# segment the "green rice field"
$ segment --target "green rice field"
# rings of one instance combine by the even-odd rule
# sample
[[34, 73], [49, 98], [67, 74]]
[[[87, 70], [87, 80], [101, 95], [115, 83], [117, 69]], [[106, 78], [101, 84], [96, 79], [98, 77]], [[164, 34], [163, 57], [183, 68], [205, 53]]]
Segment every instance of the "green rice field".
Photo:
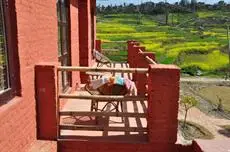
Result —
[[[204, 11], [206, 12], [199, 12], [195, 14], [191, 13], [187, 14], [170, 14], [169, 25], [162, 24], [164, 21], [164, 15], [154, 15], [156, 16], [133, 14], [119, 14], [97, 15], [97, 39], [100, 39], [105, 42], [136, 40], [146, 47], [146, 51], [155, 52], [159, 63], [166, 64], [175, 64], [182, 68], [182, 72], [192, 75], [196, 75], [198, 70], [201, 75], [223, 75], [227, 69], [229, 61], [227, 51], [228, 46], [227, 35], [227, 30], [226, 26], [230, 20], [230, 12], [211, 11], [213, 12]], [[113, 56], [108, 56], [112, 59], [118, 61], [122, 61], [126, 60], [125, 55], [127, 55], [126, 48], [126, 43], [104, 43], [102, 47], [105, 49], [118, 49], [121, 57]]]

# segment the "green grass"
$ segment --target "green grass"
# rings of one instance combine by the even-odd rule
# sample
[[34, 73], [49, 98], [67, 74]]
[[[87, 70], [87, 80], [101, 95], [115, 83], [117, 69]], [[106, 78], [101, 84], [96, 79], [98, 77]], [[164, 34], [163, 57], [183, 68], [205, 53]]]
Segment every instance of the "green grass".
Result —
[[[230, 18], [230, 12], [212, 11], [203, 11], [196, 14], [173, 14], [174, 18], [174, 24], [178, 26], [166, 26], [161, 24], [164, 22], [164, 15], [158, 15], [153, 16], [147, 15], [142, 15], [140, 19], [138, 14], [118, 14], [98, 15], [97, 26], [97, 39], [101, 39], [103, 41], [119, 41], [136, 40], [140, 42], [142, 46], [145, 46], [147, 51], [156, 52], [158, 62], [166, 64], [176, 64], [182, 68], [186, 68], [195, 66], [206, 73], [213, 73], [227, 67], [228, 63], [228, 58], [226, 53], [227, 46], [226, 25], [222, 23], [223, 19]], [[114, 44], [111, 43], [107, 44], [103, 44], [103, 48], [107, 49], [112, 48], [118, 49], [122, 51], [126, 49], [126, 44]], [[117, 61], [123, 61], [127, 59], [123, 57], [109, 56]], [[200, 32], [199, 27], [201, 22], [204, 26], [204, 30]], [[170, 14], [169, 23], [171, 23], [171, 18], [172, 14]]]
[[[184, 68], [190, 66], [195, 66], [200, 67], [201, 70], [206, 71], [213, 71], [213, 70], [225, 68], [228, 63], [228, 57], [227, 55], [222, 53], [218, 50], [216, 50], [212, 52], [206, 55], [207, 54], [196, 54], [188, 55], [184, 56], [183, 63], [182, 61], [181, 67]], [[215, 61], [218, 60], [218, 62]]]
[[181, 127], [183, 126], [183, 121], [181, 120], [179, 120], [179, 127], [182, 133], [182, 135], [186, 140], [203, 139], [209, 140], [214, 138], [214, 135], [207, 129], [205, 127], [198, 124], [194, 122], [188, 121], [186, 123], [185, 127]]
[[224, 86], [210, 86], [212, 87], [207, 87], [200, 90], [199, 93], [202, 96], [213, 104], [217, 106], [219, 102], [218, 96], [222, 101], [223, 106], [226, 111], [230, 112], [230, 101], [229, 103], [230, 95], [230, 87]]

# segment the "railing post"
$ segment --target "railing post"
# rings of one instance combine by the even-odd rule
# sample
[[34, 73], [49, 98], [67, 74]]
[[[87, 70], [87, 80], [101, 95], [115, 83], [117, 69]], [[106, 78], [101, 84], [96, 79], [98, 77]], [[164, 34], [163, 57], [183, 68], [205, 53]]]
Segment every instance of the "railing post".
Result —
[[149, 95], [148, 104], [148, 112], [147, 116], [148, 126], [148, 131], [149, 141], [152, 143], [161, 143], [169, 146], [176, 143], [177, 138], [177, 132], [178, 122], [177, 118], [178, 114], [179, 87], [180, 74], [180, 70], [177, 66], [171, 65], [163, 65], [159, 64], [153, 65], [149, 65], [148, 89], [148, 97]]
[[56, 106], [57, 96], [57, 73], [56, 66], [52, 64], [41, 64], [35, 66], [35, 82], [36, 96], [35, 94], [36, 101], [36, 105], [37, 125], [37, 133], [38, 139], [45, 140], [56, 140], [57, 138], [57, 130], [58, 128], [56, 111], [57, 112]]
[[96, 50], [100, 52], [102, 51], [102, 49], [101, 44], [102, 44], [101, 40], [96, 40]]
[[[79, 0], [78, 3], [79, 24], [79, 41], [80, 59], [80, 66], [92, 66], [94, 63], [92, 52], [94, 47], [92, 45], [91, 41], [95, 41], [91, 34], [90, 33], [94, 31], [91, 31], [91, 26], [86, 26], [89, 25], [90, 25], [92, 20], [91, 21], [92, 17], [91, 15], [95, 15], [88, 12], [91, 10], [91, 2], [93, 1], [87, 0]], [[81, 83], [85, 83], [87, 82], [89, 77], [88, 75], [84, 73], [80, 73], [80, 75]]]
[[[138, 95], [144, 95], [148, 92], [146, 92], [147, 76], [146, 74], [140, 74], [136, 73], [134, 74], [133, 75], [134, 79], [136, 82], [137, 89], [138, 91]], [[148, 63], [144, 58], [140, 52], [140, 50], [143, 51], [145, 51], [145, 47], [138, 46], [134, 46], [136, 55], [134, 59], [135, 63], [135, 67], [138, 68], [148, 68]]]
[[135, 51], [134, 48], [135, 50], [134, 46], [139, 46], [139, 43], [137, 41], [131, 40], [127, 42], [128, 44], [128, 48], [127, 46], [128, 50], [128, 61], [129, 65], [131, 68], [135, 68], [134, 63], [135, 65], [134, 57], [135, 59], [136, 53]]

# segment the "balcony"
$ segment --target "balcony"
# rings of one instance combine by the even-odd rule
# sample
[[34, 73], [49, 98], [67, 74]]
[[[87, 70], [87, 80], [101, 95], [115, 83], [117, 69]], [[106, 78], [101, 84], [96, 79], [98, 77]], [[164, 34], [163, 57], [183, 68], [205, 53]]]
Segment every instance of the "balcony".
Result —
[[[147, 122], [146, 118], [147, 110], [147, 97], [139, 96], [134, 97], [112, 96], [96, 96], [92, 97], [84, 88], [84, 84], [77, 90], [79, 91], [74, 92], [72, 97], [65, 95], [60, 95], [60, 102], [66, 102], [60, 113], [61, 117], [60, 122], [60, 138], [65, 139], [71, 138], [85, 140], [104, 140], [108, 141], [131, 142], [147, 142]], [[91, 100], [97, 100], [101, 100], [99, 103], [97, 112], [91, 110]], [[116, 72], [115, 75], [124, 77], [128, 78], [132, 78], [132, 73], [124, 73]], [[130, 66], [126, 63], [114, 63], [115, 69], [121, 69], [121, 67], [126, 67]], [[118, 104], [115, 102], [123, 100], [122, 107], [118, 105], [119, 111], [118, 113], [114, 107], [114, 104]], [[68, 99], [68, 101], [65, 101], [66, 98], [76, 98], [74, 99]], [[110, 98], [116, 98], [117, 100], [114, 99], [110, 100]], [[63, 68], [59, 70], [65, 70]], [[85, 99], [87, 98], [93, 98], [91, 99]], [[112, 102], [108, 104], [109, 101]]]
[[[117, 149], [117, 151], [173, 151], [177, 150], [176, 142], [177, 138], [177, 120], [179, 93], [179, 88], [180, 70], [176, 66], [170, 65], [161, 65], [156, 63], [154, 53], [146, 52], [144, 47], [141, 47], [139, 43], [135, 41], [128, 41], [127, 46], [128, 54], [127, 59], [128, 63], [114, 63], [112, 68], [102, 67], [64, 67], [44, 64], [36, 66], [36, 81], [38, 108], [38, 119], [39, 123], [38, 134], [41, 139], [57, 140], [60, 150], [65, 151], [77, 149], [80, 151], [93, 151], [99, 148], [98, 151], [107, 151]], [[72, 73], [77, 72], [111, 73], [117, 76], [121, 76], [131, 79], [135, 82], [138, 92], [137, 96], [118, 96], [90, 95], [84, 88], [85, 84], [81, 84], [77, 90], [73, 90], [68, 93], [62, 93], [59, 88], [59, 81], [60, 73], [64, 71]], [[93, 99], [99, 101], [98, 109], [105, 109], [102, 111], [92, 111], [91, 107]], [[118, 103], [118, 109], [112, 110], [114, 106], [113, 101]], [[101, 42], [97, 40], [97, 49], [101, 50]], [[44, 81], [44, 74], [47, 76]], [[104, 107], [105, 103], [108, 106]]]

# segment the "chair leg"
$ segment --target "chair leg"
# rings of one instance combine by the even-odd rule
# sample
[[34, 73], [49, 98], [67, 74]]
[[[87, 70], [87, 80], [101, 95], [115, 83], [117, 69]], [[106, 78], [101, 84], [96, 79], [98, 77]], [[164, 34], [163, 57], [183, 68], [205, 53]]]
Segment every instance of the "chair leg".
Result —
[[[95, 112], [99, 111], [98, 110], [98, 100], [95, 100]], [[98, 119], [99, 116], [95, 116], [95, 121], [97, 126], [99, 124]]]
[[119, 101], [118, 100], [116, 106], [115, 109], [116, 107], [116, 112], [119, 113]]
[[[124, 112], [123, 106], [123, 102], [121, 100], [120, 102], [121, 108], [121, 112]], [[122, 123], [125, 122], [125, 118], [123, 117], [121, 117]]]
[[99, 104], [98, 100], [95, 101], [96, 103], [95, 102], [96, 106], [95, 112], [96, 111], [97, 113], [98, 109], [98, 102]]
[[91, 102], [91, 113], [94, 109], [94, 105], [95, 103], [93, 99]]
[[100, 63], [98, 61], [97, 63], [97, 67], [100, 67]]
[[123, 102], [122, 101], [120, 102], [121, 106], [121, 112], [124, 112], [123, 107]]

